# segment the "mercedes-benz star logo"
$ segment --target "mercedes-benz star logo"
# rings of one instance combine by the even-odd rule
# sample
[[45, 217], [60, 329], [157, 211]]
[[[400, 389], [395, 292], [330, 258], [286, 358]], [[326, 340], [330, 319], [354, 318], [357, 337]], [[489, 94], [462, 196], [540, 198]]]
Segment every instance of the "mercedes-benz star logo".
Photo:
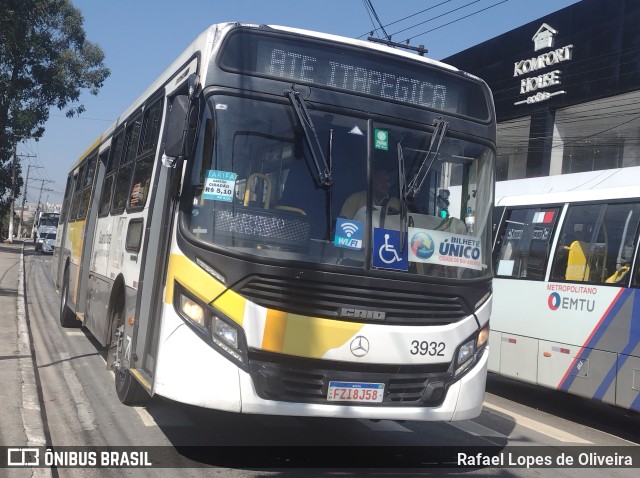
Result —
[[369, 341], [365, 337], [361, 336], [357, 336], [350, 344], [350, 349], [353, 355], [357, 357], [363, 357], [368, 353], [369, 349]]

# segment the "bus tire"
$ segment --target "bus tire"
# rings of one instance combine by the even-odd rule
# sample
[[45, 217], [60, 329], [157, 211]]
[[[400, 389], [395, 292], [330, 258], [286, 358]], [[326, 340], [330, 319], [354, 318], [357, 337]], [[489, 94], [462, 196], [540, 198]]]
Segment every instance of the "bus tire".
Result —
[[123, 300], [117, 299], [112, 313], [111, 328], [112, 337], [108, 350], [107, 362], [111, 362], [115, 377], [114, 383], [117, 395], [122, 404], [131, 405], [143, 403], [149, 400], [150, 396], [142, 385], [134, 378], [129, 369], [124, 366], [123, 357], [125, 348], [122, 333], [124, 321], [123, 304]]
[[62, 286], [60, 305], [60, 312], [59, 317], [61, 326], [65, 328], [77, 328], [82, 325], [68, 305], [69, 281], [69, 272], [67, 267], [65, 270]]

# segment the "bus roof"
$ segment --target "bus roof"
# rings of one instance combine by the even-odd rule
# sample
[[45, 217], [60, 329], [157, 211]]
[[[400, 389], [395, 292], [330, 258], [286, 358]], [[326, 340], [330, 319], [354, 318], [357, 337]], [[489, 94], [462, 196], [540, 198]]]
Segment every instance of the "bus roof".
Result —
[[498, 206], [516, 206], [547, 204], [560, 204], [570, 202], [584, 202], [602, 200], [617, 199], [640, 198], [640, 186], [628, 186], [624, 187], [610, 188], [588, 190], [584, 190], [550, 193], [507, 196], [497, 199], [495, 205]]
[[[274, 30], [288, 32], [332, 41], [361, 47], [394, 55], [410, 59], [419, 61], [455, 72], [460, 72], [462, 71], [451, 65], [406, 51], [397, 49], [384, 45], [356, 39], [309, 30], [273, 25], [266, 25]], [[466, 74], [470, 77], [482, 81], [477, 77], [470, 74]]]
[[72, 170], [78, 167], [83, 160], [124, 121], [144, 103], [147, 99], [175, 76], [180, 68], [185, 66], [191, 58], [200, 52], [200, 65], [199, 72], [201, 76], [206, 73], [213, 48], [226, 32], [236, 27], [268, 28], [272, 30], [291, 33], [333, 41], [347, 45], [356, 45], [373, 51], [377, 51], [424, 63], [455, 72], [482, 83], [488, 88], [485, 82], [478, 77], [462, 71], [450, 65], [419, 55], [405, 51], [392, 48], [385, 45], [329, 34], [308, 30], [275, 25], [267, 25], [233, 22], [224, 22], [211, 25], [198, 36], [171, 64], [96, 140], [90, 148], [86, 150], [74, 164]]

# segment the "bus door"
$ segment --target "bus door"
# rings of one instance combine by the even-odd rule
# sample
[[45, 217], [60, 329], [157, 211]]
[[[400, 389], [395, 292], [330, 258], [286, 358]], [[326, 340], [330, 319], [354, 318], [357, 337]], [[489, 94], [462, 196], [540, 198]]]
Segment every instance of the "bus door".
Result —
[[[52, 258], [52, 266], [51, 270], [54, 287], [59, 288], [62, 280], [62, 266], [65, 262], [65, 258], [63, 254], [68, 225], [67, 220], [69, 216], [69, 208], [71, 199], [73, 192], [73, 186], [75, 181], [74, 177], [71, 173], [67, 179], [67, 180], [61, 213], [59, 220], [58, 229], [56, 236], [55, 249]], [[34, 234], [34, 241], [36, 240]]]
[[537, 367], [538, 339], [540, 329], [545, 326], [553, 327], [552, 323], [547, 322], [545, 309], [548, 294], [545, 279], [550, 258], [555, 231], [561, 215], [561, 205], [552, 206], [535, 206], [509, 207], [505, 209], [495, 242], [494, 258], [495, 262], [494, 299], [490, 337], [493, 345], [489, 360], [489, 369], [511, 377], [530, 382], [536, 383], [538, 371]]
[[[95, 227], [97, 216], [97, 202], [100, 196], [100, 191], [92, 195], [95, 184], [101, 185], [104, 174], [104, 168], [97, 168], [98, 164], [98, 154], [96, 150], [88, 159], [84, 175], [78, 187], [82, 189], [79, 207], [79, 218], [85, 219], [82, 228], [81, 254], [79, 264], [78, 279], [76, 294], [76, 312], [84, 322], [87, 296], [87, 285], [89, 282], [89, 274], [91, 262], [91, 252], [94, 245]], [[94, 181], [98, 175], [98, 182]]]
[[129, 364], [130, 370], [137, 370], [137, 376], [147, 381], [147, 386], [152, 387], [157, 347], [156, 335], [162, 312], [158, 304], [161, 300], [163, 289], [163, 281], [169, 256], [171, 224], [174, 213], [173, 206], [174, 202], [170, 193], [171, 175], [176, 170], [162, 166], [161, 155], [156, 154], [160, 137], [162, 119], [165, 108], [164, 96], [151, 101], [143, 115], [139, 151], [135, 162], [129, 200], [129, 210], [135, 211], [144, 208], [141, 214], [131, 215], [124, 228], [125, 239], [124, 246], [124, 267], [134, 267], [140, 273], [136, 277], [136, 285], [137, 291], [135, 309], [136, 322], [133, 326], [125, 322], [125, 335], [133, 338]]

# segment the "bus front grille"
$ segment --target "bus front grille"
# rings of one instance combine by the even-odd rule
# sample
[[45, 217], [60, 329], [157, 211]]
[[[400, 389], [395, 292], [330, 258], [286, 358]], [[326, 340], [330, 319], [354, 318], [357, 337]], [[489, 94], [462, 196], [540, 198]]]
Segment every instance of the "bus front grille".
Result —
[[265, 276], [252, 276], [238, 285], [237, 292], [258, 305], [268, 308], [307, 316], [348, 319], [341, 311], [348, 309], [362, 311], [363, 315], [372, 310], [384, 313], [384, 323], [398, 325], [444, 325], [456, 322], [472, 314], [461, 297], [446, 295], [432, 295], [419, 291], [390, 289], [352, 284], [348, 285]]
[[326, 400], [330, 381], [375, 383], [384, 385], [384, 397], [382, 403], [362, 404], [370, 406], [437, 406], [442, 404], [448, 388], [452, 381], [452, 375], [448, 370], [448, 364], [421, 366], [407, 366], [342, 363], [282, 356], [252, 350], [249, 355], [249, 363], [250, 373], [258, 396], [264, 399], [301, 403], [332, 404], [348, 405], [349, 403], [335, 402]]

